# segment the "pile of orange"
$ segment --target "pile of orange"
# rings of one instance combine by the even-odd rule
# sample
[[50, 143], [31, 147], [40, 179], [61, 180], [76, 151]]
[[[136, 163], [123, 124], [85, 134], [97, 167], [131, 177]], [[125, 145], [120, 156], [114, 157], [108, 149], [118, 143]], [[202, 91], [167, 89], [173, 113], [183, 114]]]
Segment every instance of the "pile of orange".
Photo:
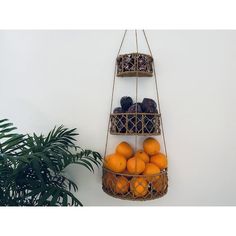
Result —
[[105, 180], [105, 184], [110, 188], [117, 193], [125, 194], [130, 190], [134, 196], [139, 197], [147, 195], [149, 182], [156, 180], [160, 177], [156, 174], [158, 174], [164, 169], [166, 169], [168, 164], [166, 156], [160, 152], [160, 143], [156, 139], [152, 138], [146, 138], [143, 143], [143, 150], [139, 150], [134, 153], [133, 148], [126, 142], [121, 142], [116, 148], [115, 153], [112, 154], [105, 157], [104, 163], [104, 167], [116, 173], [124, 173], [132, 175], [138, 175], [140, 176], [135, 176], [129, 181], [125, 176], [121, 176], [117, 177], [111, 173], [107, 173]]

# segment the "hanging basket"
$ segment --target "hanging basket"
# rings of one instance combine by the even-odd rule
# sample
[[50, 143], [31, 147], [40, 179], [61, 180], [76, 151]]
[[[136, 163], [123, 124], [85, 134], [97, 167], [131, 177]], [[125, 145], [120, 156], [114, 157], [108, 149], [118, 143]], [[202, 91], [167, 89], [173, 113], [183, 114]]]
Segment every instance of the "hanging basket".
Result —
[[152, 65], [153, 59], [150, 55], [139, 53], [131, 53], [127, 54], [119, 55], [116, 60], [117, 64], [117, 76], [120, 77], [149, 77], [153, 76], [153, 70]]
[[159, 135], [161, 134], [160, 121], [160, 114], [156, 113], [114, 113], [110, 115], [111, 126], [110, 129], [110, 133], [114, 135]]
[[[161, 114], [157, 81], [153, 59], [151, 50], [144, 29], [143, 32], [150, 54], [149, 55], [138, 52], [138, 43], [137, 30], [135, 30], [136, 48], [136, 53], [120, 54], [127, 30], [124, 33], [119, 50], [118, 50], [114, 72], [112, 91], [110, 110], [110, 119], [107, 127], [104, 157], [104, 161], [102, 181], [102, 188], [104, 192], [111, 196], [126, 200], [149, 200], [159, 198], [166, 194], [168, 189], [167, 160], [167, 152], [163, 124]], [[158, 109], [151, 109], [150, 111], [155, 113], [140, 113], [137, 111], [144, 111], [136, 106], [133, 112], [118, 113], [112, 113], [113, 107], [114, 94], [116, 77], [136, 77], [135, 84], [135, 89], [136, 99], [135, 104], [138, 104], [139, 81], [138, 77], [153, 77], [154, 80], [158, 105]], [[121, 142], [116, 148], [115, 154], [111, 154], [107, 155], [109, 137], [109, 132], [113, 135], [133, 135], [135, 143], [133, 148], [126, 142]], [[147, 137], [148, 146], [155, 152], [145, 152], [142, 148], [138, 148], [138, 140], [139, 136], [153, 136], [160, 134], [163, 140], [164, 152], [160, 152], [160, 143], [156, 142], [154, 137]], [[154, 153], [161, 155], [165, 165], [151, 162]], [[139, 158], [133, 158], [141, 152], [145, 153], [149, 161], [139, 161]], [[137, 171], [138, 161], [144, 169]], [[119, 155], [116, 153], [118, 148], [124, 150]], [[122, 112], [126, 111], [126, 109], [121, 109]], [[134, 172], [131, 168], [135, 168]], [[113, 172], [120, 171], [121, 173]], [[126, 153], [128, 149], [129, 154]], [[139, 173], [138, 175], [132, 173]], [[149, 173], [156, 173], [152, 175]], [[129, 161], [132, 157], [133, 160]], [[128, 164], [128, 162], [133, 164]]]
[[168, 182], [167, 169], [162, 170], [160, 174], [152, 175], [132, 175], [124, 173], [116, 173], [109, 170], [103, 167], [103, 177], [102, 181], [103, 185], [103, 191], [112, 196], [117, 198], [129, 200], [150, 200], [162, 197], [167, 193], [168, 187]]

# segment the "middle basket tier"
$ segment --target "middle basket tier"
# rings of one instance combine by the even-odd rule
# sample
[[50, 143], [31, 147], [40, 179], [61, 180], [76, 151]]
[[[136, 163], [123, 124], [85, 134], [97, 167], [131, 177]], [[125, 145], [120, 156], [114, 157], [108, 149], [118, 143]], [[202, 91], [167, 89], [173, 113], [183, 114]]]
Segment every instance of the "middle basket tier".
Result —
[[142, 136], [149, 135], [147, 136], [154, 135], [159, 135], [161, 134], [160, 121], [160, 114], [156, 113], [129, 113], [125, 112], [127, 113], [112, 113], [110, 116], [111, 125], [110, 128], [110, 133], [114, 135], [138, 135]]

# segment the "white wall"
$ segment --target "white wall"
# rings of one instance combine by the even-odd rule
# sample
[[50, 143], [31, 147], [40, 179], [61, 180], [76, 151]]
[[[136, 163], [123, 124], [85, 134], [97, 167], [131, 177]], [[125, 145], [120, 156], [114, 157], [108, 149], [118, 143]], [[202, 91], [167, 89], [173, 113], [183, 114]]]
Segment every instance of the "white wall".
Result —
[[[156, 62], [164, 125], [166, 130], [166, 135], [169, 157], [169, 193], [161, 199], [144, 202], [137, 202], [114, 199], [101, 191], [101, 169], [93, 175], [81, 167], [75, 166], [70, 167], [67, 171], [79, 184], [78, 198], [86, 205], [236, 205], [236, 147], [235, 143], [236, 133], [236, 110], [235, 106], [236, 96], [236, 31], [149, 31], [147, 32]], [[114, 62], [123, 31], [0, 31], [0, 118], [10, 118], [21, 132], [47, 132], [55, 125], [63, 124], [69, 128], [77, 127], [79, 132], [78, 143], [83, 147], [91, 148], [103, 153], [110, 101]], [[117, 80], [117, 89], [115, 95], [115, 106], [122, 95], [134, 95], [134, 82], [132, 78]], [[154, 96], [153, 78], [148, 78], [140, 79], [140, 98]], [[129, 31], [123, 52], [131, 51], [135, 49], [133, 32]], [[132, 138], [110, 137], [109, 148], [111, 152], [115, 144], [124, 139], [131, 142]], [[139, 42], [143, 52], [148, 52], [142, 37]]]

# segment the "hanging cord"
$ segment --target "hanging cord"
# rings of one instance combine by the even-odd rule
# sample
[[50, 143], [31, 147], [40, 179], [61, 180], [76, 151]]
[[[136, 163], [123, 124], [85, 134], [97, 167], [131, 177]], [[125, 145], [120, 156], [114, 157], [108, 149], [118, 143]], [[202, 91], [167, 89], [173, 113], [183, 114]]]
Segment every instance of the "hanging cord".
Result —
[[162, 119], [162, 114], [161, 112], [160, 101], [158, 87], [157, 78], [155, 68], [154, 60], [150, 46], [150, 45], [147, 38], [145, 31], [144, 29], [143, 32], [149, 51], [151, 56], [152, 56], [153, 60], [153, 69], [155, 81], [155, 85], [157, 96], [157, 100], [159, 109], [161, 124], [162, 133], [163, 137], [164, 150], [165, 150], [166, 157], [168, 156], [167, 153], [166, 141], [165, 136], [163, 124]]
[[[116, 77], [117, 63], [115, 60], [115, 66], [113, 80], [112, 92], [111, 97], [110, 111], [109, 116], [109, 120], [107, 128], [106, 137], [105, 147], [104, 156], [105, 158], [107, 151], [108, 143], [109, 129], [111, 120], [110, 122], [110, 116], [112, 112], [113, 101], [114, 95], [115, 85]], [[122, 40], [117, 54], [117, 58], [119, 56], [121, 49], [123, 45], [124, 41], [127, 31], [128, 30], [125, 30], [123, 35]]]
[[136, 87], [135, 94], [136, 107], [135, 112], [135, 134], [136, 132], [135, 139], [135, 152], [137, 149], [137, 129], [138, 131], [137, 126], [137, 116], [138, 110], [137, 112], [138, 106], [138, 79], [138, 37], [137, 30], [135, 30], [135, 34], [136, 48], [136, 54], [137, 52], [136, 61], [136, 78], [135, 83]]
[[[135, 153], [137, 150], [137, 145], [138, 137], [137, 133], [138, 129], [137, 126], [138, 126], [137, 122], [138, 120], [137, 116], [138, 110], [138, 81], [139, 83], [138, 78], [138, 37], [137, 30], [135, 30], [135, 34], [136, 48], [136, 77], [135, 84], [136, 84], [135, 88], [136, 86], [135, 97], [136, 95], [135, 99], [136, 101], [135, 118]], [[137, 173], [137, 160], [135, 160], [135, 169]]]

